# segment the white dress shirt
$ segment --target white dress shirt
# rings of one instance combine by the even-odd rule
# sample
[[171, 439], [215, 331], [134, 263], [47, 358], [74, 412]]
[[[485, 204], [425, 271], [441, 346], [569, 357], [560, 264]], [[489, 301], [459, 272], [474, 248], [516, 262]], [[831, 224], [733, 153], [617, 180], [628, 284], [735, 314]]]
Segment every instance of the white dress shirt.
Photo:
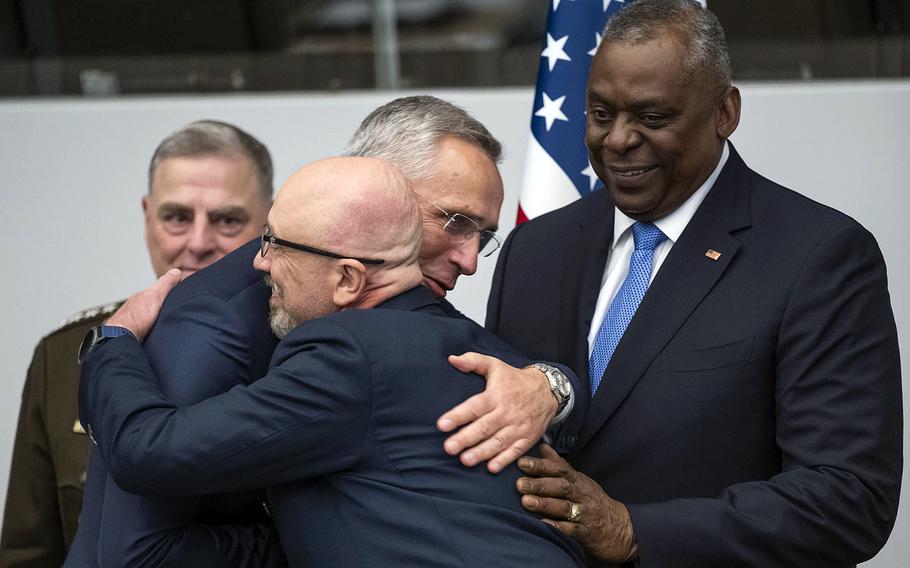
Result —
[[[588, 336], [589, 347], [588, 352], [590, 358], [597, 335], [607, 311], [628, 273], [631, 256], [634, 249], [634, 239], [631, 228], [636, 221], [615, 208], [613, 239], [594, 314]], [[729, 156], [729, 144], [725, 143], [718, 163], [713, 172], [699, 188], [681, 205], [671, 213], [653, 222], [668, 238], [655, 248], [653, 255], [651, 276], [649, 282], [653, 280], [664, 260], [688, 224], [714, 184]]]

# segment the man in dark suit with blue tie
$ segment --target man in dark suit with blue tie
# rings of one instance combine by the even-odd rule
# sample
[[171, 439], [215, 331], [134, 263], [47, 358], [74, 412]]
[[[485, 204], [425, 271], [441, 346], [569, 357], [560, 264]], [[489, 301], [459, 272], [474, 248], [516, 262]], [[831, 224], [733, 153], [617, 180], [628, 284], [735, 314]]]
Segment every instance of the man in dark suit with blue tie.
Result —
[[514, 485], [520, 473], [511, 465], [496, 476], [481, 468], [467, 468], [443, 450], [445, 435], [435, 427], [435, 418], [449, 407], [483, 390], [482, 378], [457, 372], [447, 361], [448, 354], [474, 351], [496, 356], [515, 366], [529, 363], [478, 325], [445, 309], [423, 285], [419, 264], [421, 217], [415, 195], [403, 175], [387, 161], [373, 158], [335, 158], [308, 165], [286, 182], [271, 212], [255, 267], [269, 275], [272, 331], [283, 338], [266, 377], [195, 405], [179, 408], [155, 385], [154, 372], [139, 342], [154, 322], [161, 295], [180, 278], [173, 272], [128, 302], [109, 322], [108, 336], [85, 346], [80, 404], [83, 419], [118, 483], [128, 490], [173, 497], [269, 485], [272, 513], [291, 565], [358, 566], [376, 565], [499, 566], [580, 566], [580, 552], [569, 538], [522, 510]]
[[588, 412], [578, 419], [579, 434], [559, 439], [569, 463], [551, 454], [547, 459], [523, 458], [518, 464], [530, 475], [518, 483], [528, 509], [544, 514], [584, 545], [593, 566], [635, 561], [643, 567], [852, 566], [873, 556], [885, 542], [895, 521], [901, 478], [901, 383], [897, 339], [882, 255], [872, 235], [851, 218], [769, 181], [749, 169], [727, 140], [740, 120], [740, 95], [732, 84], [724, 34], [715, 16], [688, 0], [636, 0], [611, 19], [593, 61], [587, 88], [586, 141], [592, 166], [607, 189], [516, 228], [502, 248], [488, 306], [487, 327], [530, 357], [560, 361], [588, 380]]

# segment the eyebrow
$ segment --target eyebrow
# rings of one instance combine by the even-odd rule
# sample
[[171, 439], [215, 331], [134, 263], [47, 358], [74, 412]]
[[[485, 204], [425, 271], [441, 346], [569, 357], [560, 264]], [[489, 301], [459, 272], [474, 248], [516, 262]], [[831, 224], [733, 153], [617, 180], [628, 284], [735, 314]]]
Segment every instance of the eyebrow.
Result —
[[[628, 106], [635, 112], [639, 112], [655, 108], [666, 109], [673, 113], [679, 112], [665, 101], [657, 98], [651, 98], [634, 102]], [[611, 107], [615, 106], [608, 100], [593, 92], [589, 92], [587, 99], [589, 104], [601, 104]]]
[[589, 90], [586, 97], [586, 100], [589, 104], [594, 103], [603, 104], [611, 106], [609, 102], [606, 98], [602, 97], [592, 90]]
[[164, 216], [179, 213], [188, 214], [186, 213], [193, 214], [193, 208], [177, 203], [167, 202], [160, 205], [157, 210], [157, 216]]
[[667, 104], [657, 99], [649, 99], [651, 100], [646, 100], [634, 102], [630, 106], [632, 110], [639, 111], [645, 110], [657, 107], [660, 108], [667, 108]]
[[228, 217], [234, 217], [246, 221], [251, 217], [249, 211], [242, 207], [236, 206], [225, 206], [208, 211], [207, 214], [210, 219], [214, 219]]
[[[231, 205], [217, 208], [207, 211], [208, 218], [220, 218], [233, 216], [247, 221], [250, 217], [250, 213], [244, 208], [239, 206]], [[167, 202], [160, 205], [157, 211], [159, 216], [161, 216], [178, 213], [187, 214], [194, 214], [194, 208], [182, 204], [171, 202]]]
[[485, 217], [476, 215], [464, 210], [455, 208], [453, 209], [445, 209], [450, 215], [457, 213], [472, 219], [476, 221], [481, 228], [481, 230], [488, 230], [494, 232], [498, 231], [498, 224], [488, 228], [484, 228]]

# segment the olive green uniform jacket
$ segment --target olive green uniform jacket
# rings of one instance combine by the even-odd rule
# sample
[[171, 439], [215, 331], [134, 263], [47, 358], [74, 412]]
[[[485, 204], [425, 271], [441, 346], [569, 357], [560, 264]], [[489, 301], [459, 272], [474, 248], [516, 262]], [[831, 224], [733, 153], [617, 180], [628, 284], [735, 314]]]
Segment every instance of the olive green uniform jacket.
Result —
[[90, 328], [100, 324], [115, 311], [119, 302], [81, 312], [70, 318], [56, 330], [42, 339], [36, 348], [27, 375], [23, 393], [14, 448], [0, 542], [0, 568], [25, 567], [33, 568], [48, 567], [58, 568], [62, 564], [75, 533], [82, 503], [86, 466], [90, 441], [79, 423], [77, 403], [79, 368], [77, 361], [78, 346]]

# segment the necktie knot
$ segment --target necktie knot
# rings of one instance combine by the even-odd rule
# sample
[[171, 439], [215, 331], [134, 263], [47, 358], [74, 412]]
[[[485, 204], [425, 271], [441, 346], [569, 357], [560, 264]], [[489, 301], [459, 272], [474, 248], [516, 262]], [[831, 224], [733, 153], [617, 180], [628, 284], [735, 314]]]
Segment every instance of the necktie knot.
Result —
[[635, 222], [632, 226], [634, 240], [635, 246], [635, 250], [645, 250], [652, 251], [667, 238], [658, 227], [652, 223], [646, 222]]

